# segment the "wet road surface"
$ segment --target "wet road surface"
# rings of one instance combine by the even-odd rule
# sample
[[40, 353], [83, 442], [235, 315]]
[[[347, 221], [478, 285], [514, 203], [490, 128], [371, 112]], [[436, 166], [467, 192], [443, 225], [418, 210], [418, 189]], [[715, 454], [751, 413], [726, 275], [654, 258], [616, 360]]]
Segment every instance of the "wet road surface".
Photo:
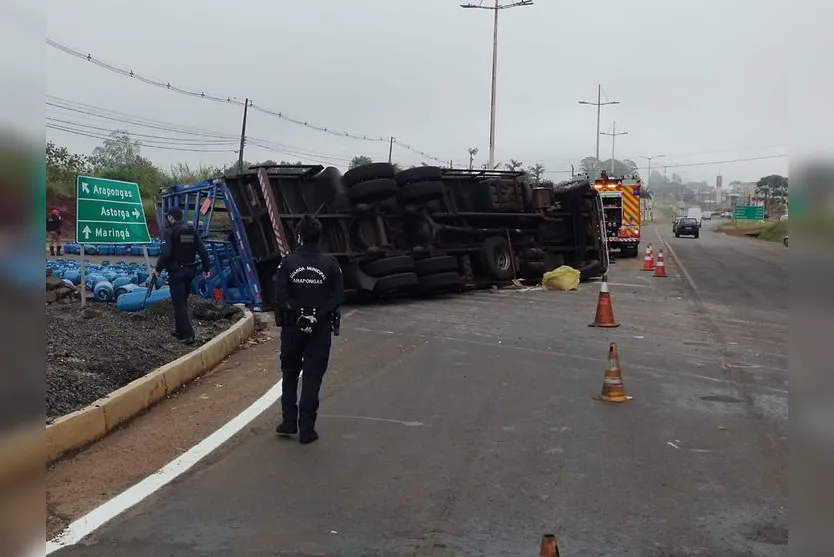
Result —
[[[640, 258], [618, 260], [609, 275], [618, 329], [590, 329], [598, 293], [597, 284], [583, 284], [576, 292], [485, 291], [439, 299], [346, 308], [341, 340], [367, 352], [362, 368], [340, 369], [338, 360], [330, 365], [343, 375], [336, 388], [325, 383], [317, 442], [306, 446], [273, 435], [277, 411], [268, 412], [196, 468], [108, 524], [80, 544], [53, 554], [67, 557], [327, 555], [358, 556], [536, 555], [541, 534], [556, 533], [563, 555], [787, 555], [786, 433], [787, 429], [787, 305], [777, 294], [787, 287], [786, 266], [775, 246], [705, 232], [699, 240], [677, 239], [659, 227], [696, 286], [693, 291], [673, 257], [666, 257], [670, 278], [657, 279], [639, 270]], [[626, 392], [635, 399], [622, 405], [598, 402], [609, 342], [618, 342]], [[651, 228], [645, 236], [658, 246], [657, 232]]]

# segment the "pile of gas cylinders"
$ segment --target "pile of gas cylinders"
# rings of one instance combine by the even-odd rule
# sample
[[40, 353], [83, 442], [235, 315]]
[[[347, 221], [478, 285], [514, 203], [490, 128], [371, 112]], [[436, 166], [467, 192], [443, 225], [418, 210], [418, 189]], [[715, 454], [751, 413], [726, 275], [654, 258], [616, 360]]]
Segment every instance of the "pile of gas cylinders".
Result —
[[[121, 245], [115, 244], [84, 244], [84, 255], [120, 256], [143, 256], [143, 246], [147, 246], [149, 256], [154, 257], [159, 256], [161, 249], [161, 240], [157, 238], [152, 238], [150, 244], [137, 245], [125, 244]], [[63, 252], [70, 255], [76, 255], [80, 254], [81, 245], [75, 242], [68, 242], [63, 245]]]
[[[115, 303], [120, 311], [138, 311], [171, 297], [167, 285], [167, 272], [163, 271], [152, 284], [150, 270], [144, 265], [137, 262], [129, 262], [119, 261], [113, 264], [107, 261], [97, 264], [85, 261], [84, 269], [85, 275], [84, 280], [86, 289], [92, 292], [96, 301]], [[46, 262], [46, 267], [52, 270], [52, 275], [60, 278], [68, 284], [76, 286], [81, 285], [81, 266], [73, 259], [53, 259]]]

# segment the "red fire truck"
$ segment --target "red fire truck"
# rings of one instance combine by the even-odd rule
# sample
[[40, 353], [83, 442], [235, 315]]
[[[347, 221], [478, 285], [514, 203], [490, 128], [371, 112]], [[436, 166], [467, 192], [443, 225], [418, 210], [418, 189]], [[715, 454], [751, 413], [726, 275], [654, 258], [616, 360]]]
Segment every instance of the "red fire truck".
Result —
[[622, 257], [637, 257], [639, 250], [639, 245], [641, 238], [641, 180], [637, 178], [612, 178], [603, 173], [600, 178], [594, 181], [593, 187], [600, 192], [604, 211], [607, 241], [609, 249], [618, 249]]

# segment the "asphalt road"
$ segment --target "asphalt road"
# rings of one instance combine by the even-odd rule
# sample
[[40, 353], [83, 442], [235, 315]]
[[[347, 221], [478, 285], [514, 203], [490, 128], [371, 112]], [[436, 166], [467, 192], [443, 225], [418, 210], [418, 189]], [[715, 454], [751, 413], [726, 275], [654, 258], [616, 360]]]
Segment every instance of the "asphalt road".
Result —
[[[384, 344], [386, 357], [375, 357], [371, 347], [364, 367], [341, 371], [353, 377], [326, 391], [318, 427], [322, 439], [306, 447], [272, 435], [277, 412], [266, 414], [198, 467], [108, 524], [77, 546], [55, 553], [64, 557], [332, 555], [345, 556], [537, 555], [541, 534], [556, 533], [563, 556], [787, 555], [786, 429], [787, 406], [785, 269], [773, 247], [706, 233], [699, 240], [671, 239], [671, 245], [696, 285], [694, 291], [668, 253], [669, 279], [639, 271], [640, 260], [620, 260], [612, 267], [610, 278], [617, 329], [590, 329], [598, 293], [596, 284], [585, 284], [576, 292], [481, 292], [442, 299], [353, 308], [343, 321], [341, 341], [364, 347]], [[609, 341], [617, 342], [629, 403], [612, 405], [594, 400], [601, 388]]]

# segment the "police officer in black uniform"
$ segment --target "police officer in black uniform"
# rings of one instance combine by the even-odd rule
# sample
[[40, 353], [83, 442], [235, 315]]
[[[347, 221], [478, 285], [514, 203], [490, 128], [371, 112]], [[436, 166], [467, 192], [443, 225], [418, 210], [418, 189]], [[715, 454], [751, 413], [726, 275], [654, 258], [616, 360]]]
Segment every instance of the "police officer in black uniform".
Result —
[[[318, 244], [321, 233], [321, 223], [313, 217], [305, 215], [298, 225], [297, 232], [299, 246], [296, 251], [283, 258], [275, 276], [276, 321], [282, 326], [280, 359], [283, 378], [282, 391], [282, 420], [276, 430], [278, 434], [288, 435], [298, 433], [300, 443], [309, 443], [319, 439], [315, 429], [321, 384], [328, 365], [334, 324], [340, 306], [344, 299], [343, 280], [339, 263], [333, 258], [321, 253]], [[300, 398], [298, 402], [298, 384], [303, 364], [303, 378]]]
[[197, 273], [198, 265], [194, 256], [199, 255], [204, 277], [209, 278], [210, 265], [208, 253], [199, 235], [193, 227], [182, 222], [183, 213], [181, 209], [173, 207], [166, 213], [167, 225], [164, 235], [164, 243], [151, 279], [152, 285], [163, 268], [168, 270], [171, 299], [174, 306], [175, 329], [171, 334], [186, 344], [195, 344], [194, 333], [188, 314], [187, 300], [191, 290], [191, 284]]

